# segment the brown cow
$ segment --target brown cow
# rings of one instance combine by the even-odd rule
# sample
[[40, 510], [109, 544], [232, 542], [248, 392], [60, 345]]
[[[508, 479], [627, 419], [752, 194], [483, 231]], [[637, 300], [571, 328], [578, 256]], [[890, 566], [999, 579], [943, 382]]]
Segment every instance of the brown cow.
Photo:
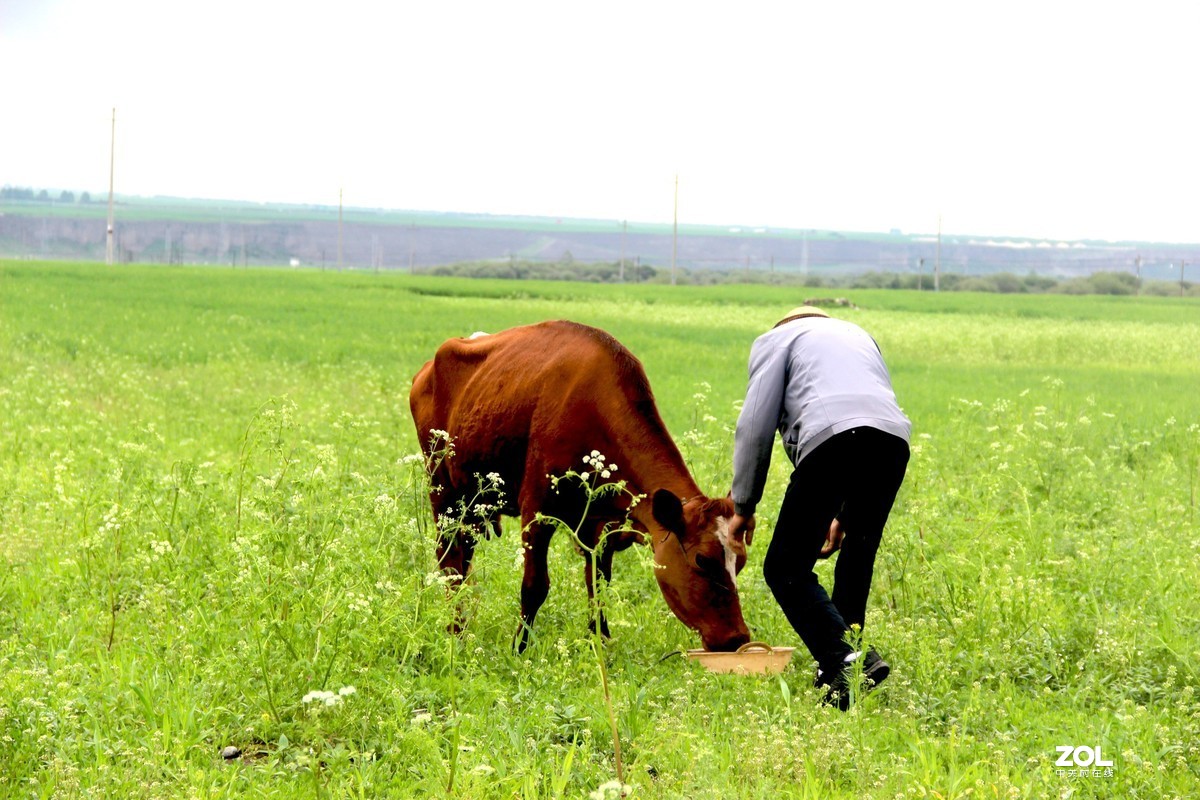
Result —
[[[447, 340], [415, 376], [410, 396], [412, 415], [431, 470], [431, 500], [439, 531], [438, 556], [443, 570], [466, 576], [479, 535], [499, 530], [498, 515], [520, 516], [524, 546], [524, 568], [517, 647], [524, 650], [532, 623], [550, 588], [546, 554], [555, 526], [537, 519], [539, 513], [562, 520], [578, 531], [582, 544], [593, 549], [605, 531], [631, 517], [636, 530], [610, 534], [596, 561], [603, 578], [610, 580], [613, 553], [649, 536], [653, 546], [656, 577], [668, 606], [684, 624], [698, 631], [707, 650], [733, 650], [750, 639], [742, 617], [735, 579], [745, 561], [745, 545], [728, 534], [731, 500], [703, 496], [661, 420], [642, 364], [612, 336], [598, 329], [566, 321], [552, 321], [485, 335]], [[604, 456], [631, 493], [652, 499], [630, 506], [629, 495], [607, 494], [584, 509], [586, 496], [578, 481], [553, 481], [551, 477], [588, 470], [593, 451]], [[589, 597], [595, 597], [590, 558], [584, 568]], [[448, 434], [454, 455], [448, 455], [440, 432]], [[601, 632], [609, 635], [601, 614]]]

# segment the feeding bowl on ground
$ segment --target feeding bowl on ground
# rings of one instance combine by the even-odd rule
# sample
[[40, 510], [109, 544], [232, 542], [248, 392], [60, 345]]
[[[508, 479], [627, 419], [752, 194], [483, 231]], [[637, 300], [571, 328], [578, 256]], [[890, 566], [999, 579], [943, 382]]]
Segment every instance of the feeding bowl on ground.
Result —
[[789, 662], [795, 648], [791, 647], [773, 647], [761, 642], [748, 642], [740, 647], [734, 652], [720, 652], [697, 649], [688, 650], [684, 653], [685, 657], [699, 662], [712, 672], [721, 673], [752, 674], [776, 674], [782, 672]]

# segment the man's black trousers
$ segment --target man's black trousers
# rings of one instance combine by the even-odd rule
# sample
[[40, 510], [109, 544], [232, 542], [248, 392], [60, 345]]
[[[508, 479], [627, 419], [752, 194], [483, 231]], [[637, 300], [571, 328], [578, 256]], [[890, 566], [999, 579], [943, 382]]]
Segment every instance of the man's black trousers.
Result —
[[[845, 633], [854, 625], [863, 626], [875, 559], [885, 524], [906, 471], [910, 453], [905, 440], [872, 427], [859, 427], [836, 434], [804, 457], [792, 474], [763, 566], [764, 577], [785, 615], [823, 670], [837, 668], [852, 649], [845, 641]], [[845, 534], [835, 567], [832, 598], [822, 586], [813, 570], [835, 516]]]

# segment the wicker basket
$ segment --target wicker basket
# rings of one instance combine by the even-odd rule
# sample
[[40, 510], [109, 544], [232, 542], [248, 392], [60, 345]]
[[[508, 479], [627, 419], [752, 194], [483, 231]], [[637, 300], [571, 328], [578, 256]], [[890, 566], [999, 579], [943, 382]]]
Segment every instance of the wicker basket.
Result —
[[710, 671], [718, 673], [755, 674], [776, 674], [782, 672], [789, 662], [795, 648], [791, 647], [773, 647], [761, 642], [748, 642], [740, 647], [736, 652], [717, 652], [697, 649], [689, 650], [684, 653], [686, 658], [695, 660], [702, 664]]

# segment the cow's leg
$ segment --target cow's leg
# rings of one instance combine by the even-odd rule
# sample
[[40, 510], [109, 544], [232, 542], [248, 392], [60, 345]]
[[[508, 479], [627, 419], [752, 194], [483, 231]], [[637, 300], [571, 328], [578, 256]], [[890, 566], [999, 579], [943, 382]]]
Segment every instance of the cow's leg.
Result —
[[470, 571], [475, 548], [475, 537], [472, 532], [463, 529], [459, 529], [449, 535], [439, 535], [436, 550], [439, 568], [449, 575], [458, 576], [458, 582], [464, 580]]
[[[593, 558], [590, 553], [584, 553], [585, 564], [584, 575], [589, 598], [589, 606], [593, 613], [589, 621], [589, 629], [594, 632], [598, 623], [600, 632], [605, 639], [610, 638], [610, 634], [603, 608], [596, 603], [596, 596], [594, 583]], [[599, 547], [601, 547], [595, 558], [595, 565], [606, 585], [611, 581], [612, 561], [615, 549], [606, 538]]]
[[[450, 579], [447, 586], [448, 595], [453, 596], [470, 573], [478, 532], [470, 527], [457, 521], [449, 521], [442, 517], [434, 516], [439, 529], [436, 550], [439, 568]], [[450, 630], [456, 634], [461, 632], [466, 621], [461, 604], [455, 607], [454, 619], [450, 625]]]
[[531, 627], [539, 609], [548, 595], [550, 584], [547, 559], [550, 540], [555, 530], [552, 525], [531, 520], [525, 521], [522, 531], [524, 566], [520, 597], [521, 607], [521, 622], [514, 641], [516, 650], [521, 653], [528, 645]]

